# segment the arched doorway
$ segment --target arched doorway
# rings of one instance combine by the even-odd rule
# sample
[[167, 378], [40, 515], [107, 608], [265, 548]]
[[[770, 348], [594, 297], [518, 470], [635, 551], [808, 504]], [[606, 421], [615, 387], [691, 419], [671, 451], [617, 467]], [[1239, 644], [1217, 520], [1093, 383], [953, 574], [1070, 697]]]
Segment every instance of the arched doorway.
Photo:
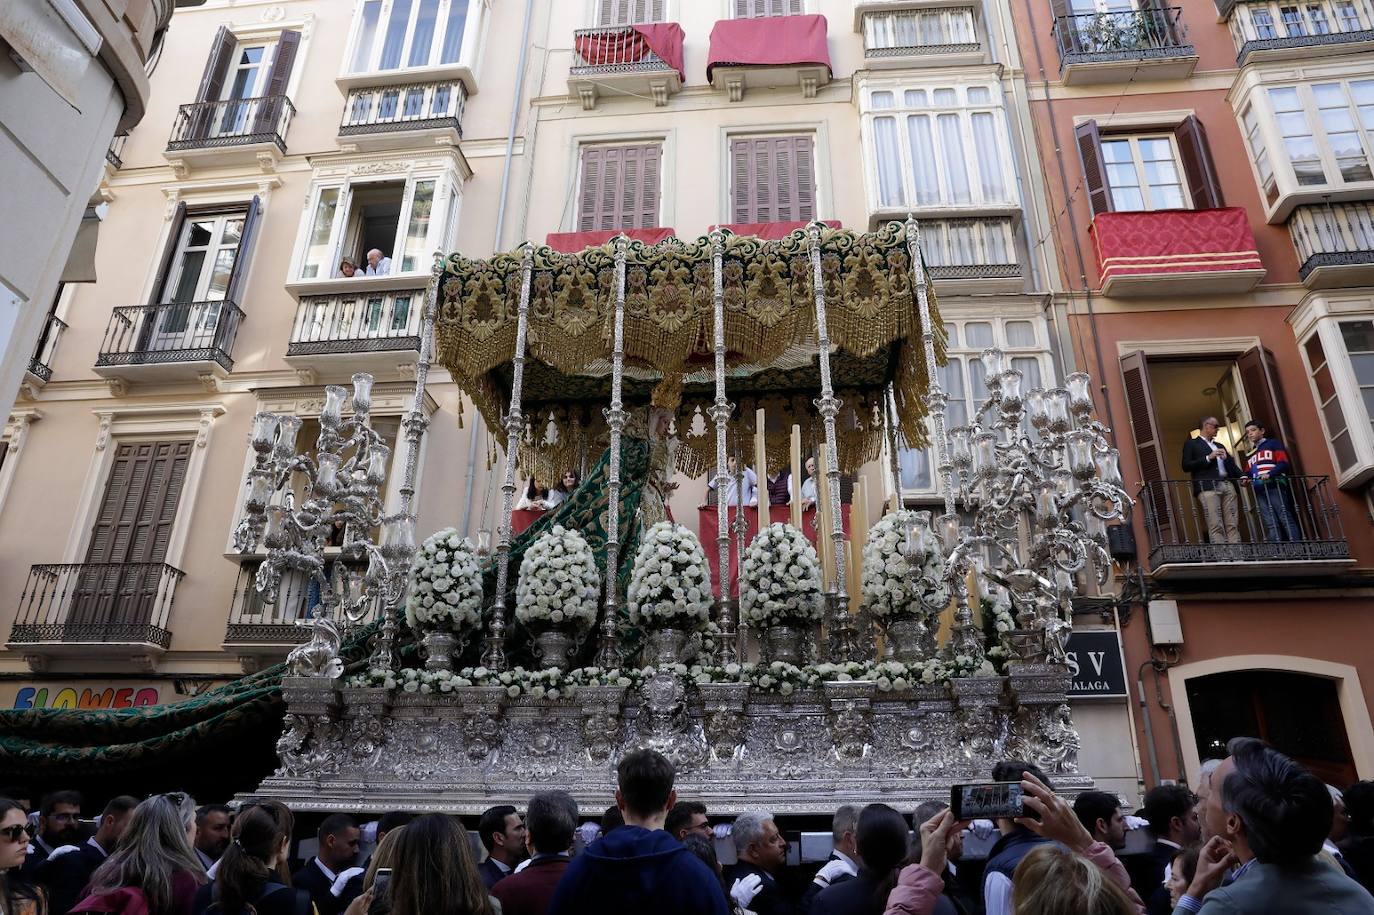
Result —
[[1224, 757], [1227, 740], [1238, 735], [1260, 737], [1328, 783], [1344, 789], [1358, 779], [1336, 680], [1302, 672], [1251, 669], [1222, 672], [1186, 679], [1186, 690], [1198, 758]]

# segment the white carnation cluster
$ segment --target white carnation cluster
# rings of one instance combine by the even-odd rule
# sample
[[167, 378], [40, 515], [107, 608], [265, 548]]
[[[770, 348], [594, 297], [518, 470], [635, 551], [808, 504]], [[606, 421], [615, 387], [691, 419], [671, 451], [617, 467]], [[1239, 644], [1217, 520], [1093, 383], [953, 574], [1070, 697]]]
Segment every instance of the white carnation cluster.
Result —
[[713, 595], [707, 579], [707, 561], [698, 538], [688, 528], [669, 520], [656, 523], [645, 532], [636, 556], [627, 595], [631, 622], [651, 628], [668, 628], [699, 629], [708, 621]]
[[515, 616], [520, 623], [531, 628], [546, 628], [570, 624], [579, 629], [589, 629], [597, 618], [600, 578], [592, 549], [585, 538], [577, 531], [555, 526], [538, 538], [525, 553], [519, 568]]
[[407, 622], [414, 631], [446, 630], [457, 632], [479, 628], [482, 599], [482, 572], [478, 556], [472, 543], [459, 535], [455, 528], [446, 528], [435, 533], [425, 540], [413, 560], [410, 571], [410, 585], [405, 607]]
[[757, 627], [806, 623], [820, 620], [822, 612], [822, 578], [816, 550], [799, 530], [787, 524], [775, 523], [762, 530], [746, 550], [740, 569], [740, 612], [742, 621]]
[[920, 606], [913, 583], [912, 571], [902, 552], [908, 527], [914, 522], [915, 512], [908, 510], [900, 510], [886, 515], [870, 530], [862, 555], [861, 589], [862, 605], [875, 619], [892, 620], [914, 617], [920, 613]]

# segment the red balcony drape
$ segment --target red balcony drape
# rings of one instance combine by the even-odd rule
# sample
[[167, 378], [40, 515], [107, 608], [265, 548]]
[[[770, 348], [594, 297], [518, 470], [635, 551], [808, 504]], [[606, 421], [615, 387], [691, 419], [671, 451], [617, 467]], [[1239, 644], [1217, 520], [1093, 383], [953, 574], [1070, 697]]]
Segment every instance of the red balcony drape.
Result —
[[1089, 228], [1104, 283], [1114, 277], [1207, 272], [1250, 271], [1263, 268], [1246, 210], [1240, 206], [1217, 209], [1098, 213]]
[[822, 14], [718, 20], [711, 32], [706, 74], [707, 82], [711, 81], [714, 67], [718, 65], [777, 66], [812, 64], [830, 67], [827, 40], [827, 20]]
[[596, 34], [578, 35], [574, 41], [576, 53], [589, 65], [596, 66], [639, 62], [652, 52], [678, 73], [680, 78], [685, 82], [683, 55], [684, 32], [678, 23], [652, 23], [629, 26], [625, 31], [601, 31]]
[[577, 253], [589, 247], [599, 247], [622, 233], [647, 245], [653, 245], [674, 235], [674, 229], [670, 227], [656, 227], [654, 228], [606, 230], [554, 233], [549, 233], [546, 237], [546, 244], [556, 251], [563, 253]]

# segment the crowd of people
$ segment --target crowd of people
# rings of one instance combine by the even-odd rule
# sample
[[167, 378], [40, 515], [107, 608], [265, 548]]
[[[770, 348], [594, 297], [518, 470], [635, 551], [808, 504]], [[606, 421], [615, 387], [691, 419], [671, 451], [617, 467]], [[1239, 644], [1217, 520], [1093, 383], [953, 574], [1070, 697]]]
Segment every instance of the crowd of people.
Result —
[[[31, 815], [24, 796], [0, 798], [0, 915], [60, 915], [95, 912], [141, 915], [572, 915], [591, 912], [728, 915], [1094, 915], [1269, 913], [1374, 915], [1374, 781], [1335, 791], [1296, 763], [1257, 739], [1236, 738], [1224, 760], [1208, 762], [1196, 795], [1181, 785], [1162, 785], [1147, 792], [1140, 819], [1124, 815], [1117, 797], [1101, 791], [1080, 792], [1071, 805], [1032, 764], [1008, 759], [994, 766], [994, 780], [1020, 783], [1023, 815], [995, 821], [996, 841], [983, 861], [963, 855], [966, 827], [944, 803], [927, 801], [908, 818], [887, 803], [841, 806], [832, 817], [833, 852], [802, 888], [787, 870], [788, 843], [771, 814], [751, 810], [713, 827], [705, 804], [676, 796], [674, 765], [652, 749], [635, 750], [620, 759], [615, 804], [589, 823], [570, 793], [541, 790], [520, 811], [510, 804], [489, 808], [476, 825], [482, 860], [460, 819], [449, 814], [392, 812], [365, 827], [349, 814], [331, 814], [318, 826], [316, 852], [293, 874], [289, 869], [296, 818], [286, 805], [270, 800], [198, 807], [184, 792], [110, 799], [96, 821], [94, 834], [82, 841], [81, 797], [70, 790], [48, 794]], [[1148, 853], [1117, 858], [1136, 822], [1154, 839]], [[736, 862], [724, 868], [717, 856], [718, 839], [732, 843]], [[366, 827], [373, 852], [359, 862]]]

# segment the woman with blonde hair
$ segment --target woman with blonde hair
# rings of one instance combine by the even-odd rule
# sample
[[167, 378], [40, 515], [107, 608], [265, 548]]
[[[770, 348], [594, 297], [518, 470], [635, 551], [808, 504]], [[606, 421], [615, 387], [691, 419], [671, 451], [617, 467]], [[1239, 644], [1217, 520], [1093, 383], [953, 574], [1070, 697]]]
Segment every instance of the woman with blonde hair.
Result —
[[1013, 911], [1018, 915], [1136, 915], [1138, 910], [1124, 890], [1111, 881], [1100, 867], [1081, 855], [1052, 844], [1046, 844], [1029, 853], [1016, 868], [1013, 878]]
[[150, 915], [193, 915], [196, 892], [207, 877], [191, 845], [195, 834], [195, 801], [184, 792], [171, 792], [150, 797], [135, 808], [115, 850], [93, 874], [87, 896], [71, 912], [108, 912], [145, 911]]
[[396, 849], [406, 826], [399, 826], [388, 830], [369, 861], [363, 880], [364, 892], [362, 897], [364, 904], [353, 915], [387, 915], [391, 910], [391, 894], [388, 886], [384, 886], [379, 893], [375, 888], [377, 872], [381, 869], [394, 870], [397, 859]]
[[394, 848], [393, 876], [389, 888], [391, 902], [390, 915], [499, 915], [500, 906], [489, 894], [478, 872], [466, 830], [456, 818], [445, 814], [427, 814], [419, 817], [405, 827]]

